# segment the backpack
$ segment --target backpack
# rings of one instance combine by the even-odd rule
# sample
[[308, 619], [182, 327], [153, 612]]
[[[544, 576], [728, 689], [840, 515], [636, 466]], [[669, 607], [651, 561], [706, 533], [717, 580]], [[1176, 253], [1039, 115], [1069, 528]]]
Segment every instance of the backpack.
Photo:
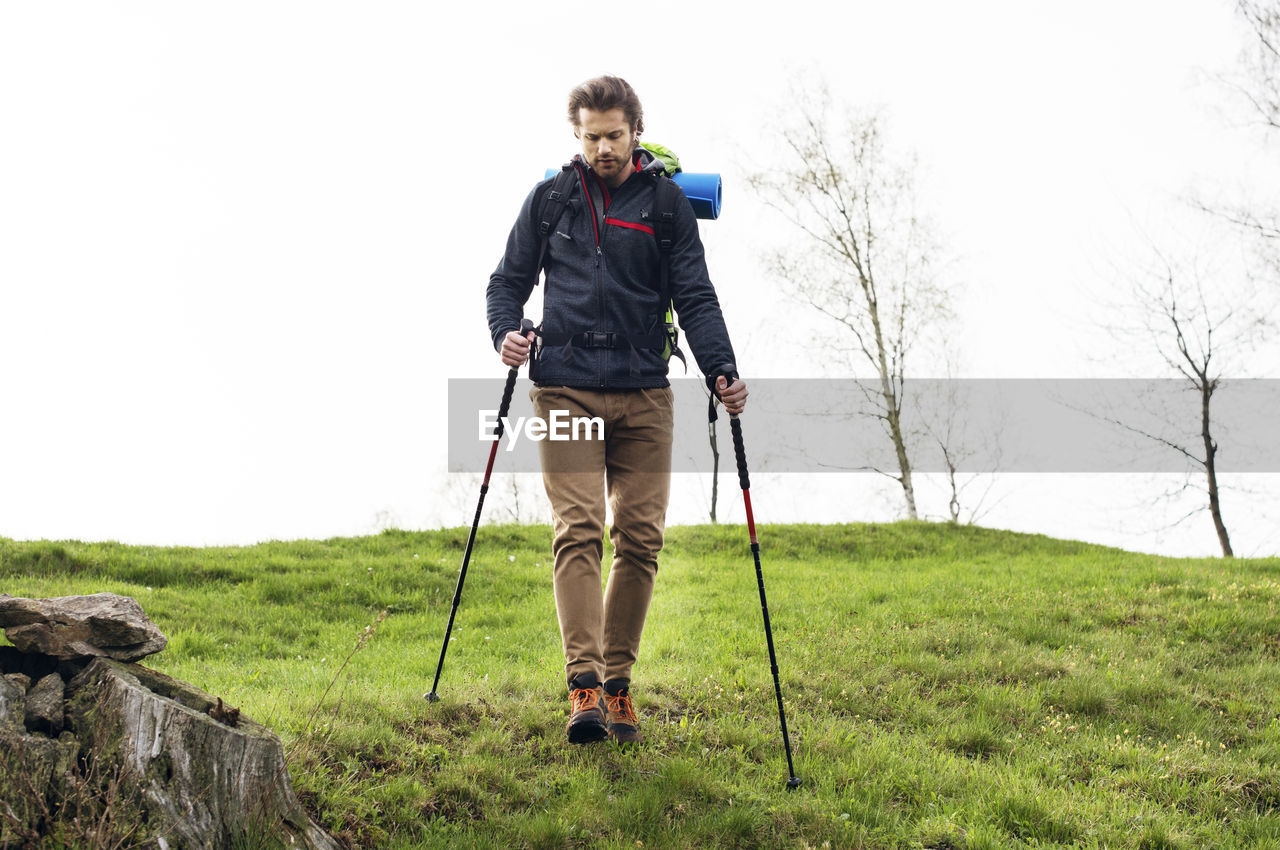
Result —
[[[668, 360], [674, 355], [683, 363], [687, 373], [688, 365], [684, 354], [678, 347], [679, 331], [675, 324], [670, 286], [670, 256], [674, 238], [675, 205], [677, 200], [676, 185], [668, 175], [658, 175], [655, 189], [654, 208], [650, 214], [653, 233], [659, 251], [659, 305], [665, 305], [664, 330], [659, 334], [621, 335], [584, 334], [572, 335], [543, 334], [542, 343], [549, 345], [579, 344], [594, 347], [616, 347], [617, 342], [635, 348], [660, 349], [663, 360]], [[566, 205], [577, 175], [576, 167], [571, 162], [565, 164], [543, 192], [541, 199], [535, 198], [538, 214], [538, 230], [540, 245], [536, 273], [541, 277], [545, 274], [546, 255], [550, 239]], [[678, 160], [666, 149], [655, 145], [649, 148], [667, 167], [668, 174], [680, 170]], [[600, 336], [608, 336], [609, 340], [599, 340]]]

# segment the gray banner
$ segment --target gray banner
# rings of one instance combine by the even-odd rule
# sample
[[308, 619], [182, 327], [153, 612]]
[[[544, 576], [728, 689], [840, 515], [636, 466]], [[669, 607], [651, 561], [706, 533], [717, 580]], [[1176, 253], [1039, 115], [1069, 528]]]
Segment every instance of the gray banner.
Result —
[[[1181, 380], [1091, 379], [966, 379], [909, 381], [902, 396], [901, 420], [913, 470], [944, 473], [949, 466], [962, 473], [1021, 472], [1178, 472], [1199, 470], [1204, 457], [1200, 393]], [[758, 379], [749, 382], [750, 398], [741, 419], [751, 472], [799, 472], [896, 471], [898, 464], [877, 382], [846, 379]], [[1280, 379], [1223, 380], [1212, 397], [1210, 423], [1220, 472], [1280, 472]], [[448, 394], [449, 470], [461, 472], [484, 471], [504, 381], [499, 379], [450, 379]], [[528, 380], [518, 382], [494, 469], [509, 472], [539, 472], [538, 439], [598, 439], [599, 424], [562, 418], [542, 424], [534, 422]], [[692, 378], [672, 380], [676, 411], [672, 470], [703, 473], [711, 469], [705, 384]], [[721, 408], [717, 428], [721, 471], [735, 466], [728, 421]]]

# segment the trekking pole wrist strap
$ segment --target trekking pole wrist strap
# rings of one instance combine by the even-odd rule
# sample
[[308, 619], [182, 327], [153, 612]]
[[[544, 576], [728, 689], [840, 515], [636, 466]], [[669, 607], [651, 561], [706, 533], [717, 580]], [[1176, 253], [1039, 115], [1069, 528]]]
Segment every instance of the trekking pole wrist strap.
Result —
[[725, 364], [706, 376], [705, 380], [708, 387], [713, 396], [718, 397], [717, 381], [720, 377], [724, 377], [726, 381], [726, 388], [739, 378], [734, 363]]

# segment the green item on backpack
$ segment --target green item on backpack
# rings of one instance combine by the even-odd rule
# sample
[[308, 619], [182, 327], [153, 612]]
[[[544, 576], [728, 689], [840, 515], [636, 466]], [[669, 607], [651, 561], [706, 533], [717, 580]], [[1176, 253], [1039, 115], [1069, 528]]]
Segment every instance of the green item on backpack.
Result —
[[682, 171], [678, 156], [667, 147], [651, 142], [641, 142], [640, 146], [652, 153], [656, 158], [664, 164], [666, 171], [666, 176], [671, 177]]

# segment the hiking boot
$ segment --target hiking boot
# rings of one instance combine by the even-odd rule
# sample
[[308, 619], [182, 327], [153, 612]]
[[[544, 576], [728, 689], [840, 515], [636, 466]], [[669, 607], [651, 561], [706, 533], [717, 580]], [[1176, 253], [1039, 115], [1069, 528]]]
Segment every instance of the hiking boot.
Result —
[[569, 742], [579, 744], [603, 740], [609, 735], [605, 712], [601, 702], [603, 692], [594, 674], [580, 674], [570, 684], [571, 716], [566, 728]]
[[638, 721], [629, 692], [629, 680], [618, 680], [606, 683], [604, 691], [604, 700], [606, 705], [608, 734], [620, 744], [637, 744], [644, 740], [638, 728]]

